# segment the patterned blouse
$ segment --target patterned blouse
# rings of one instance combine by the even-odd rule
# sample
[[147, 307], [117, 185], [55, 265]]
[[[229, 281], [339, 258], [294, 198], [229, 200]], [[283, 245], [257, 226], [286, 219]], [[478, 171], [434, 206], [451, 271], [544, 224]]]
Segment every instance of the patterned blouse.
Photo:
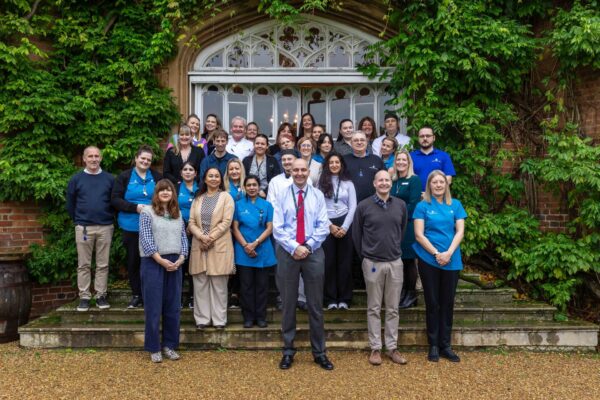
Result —
[[219, 199], [221, 192], [218, 192], [210, 197], [206, 194], [202, 195], [204, 196], [200, 212], [201, 214], [201, 223], [203, 232], [205, 235], [209, 235], [211, 224], [211, 219], [217, 203]]

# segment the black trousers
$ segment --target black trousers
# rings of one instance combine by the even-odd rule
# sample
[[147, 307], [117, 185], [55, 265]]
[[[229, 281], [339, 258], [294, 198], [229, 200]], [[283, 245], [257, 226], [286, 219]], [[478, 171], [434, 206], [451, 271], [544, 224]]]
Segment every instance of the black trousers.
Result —
[[140, 270], [140, 262], [141, 264], [139, 245], [139, 232], [122, 231], [122, 237], [123, 245], [126, 251], [126, 260], [129, 283], [133, 296], [142, 296]]
[[404, 271], [404, 276], [403, 291], [414, 291], [416, 286], [417, 274], [416, 259], [406, 259], [402, 259]]
[[268, 294], [268, 289], [269, 275], [272, 267], [261, 268], [242, 266], [237, 265], [237, 275], [239, 276], [240, 288], [240, 304], [244, 321], [266, 321], [266, 314]]
[[[325, 270], [324, 301], [325, 305], [342, 302], [350, 304], [352, 299], [353, 287], [352, 266], [354, 249], [350, 229], [343, 238], [335, 238], [332, 234], [328, 235], [322, 246], [325, 256]], [[345, 216], [330, 220], [334, 225], [341, 226], [345, 220]]]
[[[182, 265], [182, 297], [183, 295], [183, 289], [186, 277], [188, 281], [188, 290], [187, 294], [188, 298], [193, 298], [194, 291], [193, 290], [193, 278], [191, 274], [189, 274], [189, 266], [190, 256], [189, 254]], [[190, 249], [191, 254], [191, 242], [192, 238], [191, 234], [188, 238], [188, 249]]]
[[423, 288], [426, 310], [426, 323], [428, 340], [429, 346], [438, 346], [443, 349], [451, 346], [451, 336], [453, 320], [453, 312], [456, 288], [459, 276], [459, 271], [445, 270], [430, 265], [419, 258], [418, 266]]

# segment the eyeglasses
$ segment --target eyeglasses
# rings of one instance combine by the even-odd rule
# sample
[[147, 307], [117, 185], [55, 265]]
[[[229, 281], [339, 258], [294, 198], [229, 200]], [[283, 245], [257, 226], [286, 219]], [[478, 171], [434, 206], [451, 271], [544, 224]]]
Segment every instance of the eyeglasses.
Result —
[[428, 134], [430, 135], [421, 135], [417, 136], [420, 138], [418, 139], [425, 138], [431, 138], [435, 135]]

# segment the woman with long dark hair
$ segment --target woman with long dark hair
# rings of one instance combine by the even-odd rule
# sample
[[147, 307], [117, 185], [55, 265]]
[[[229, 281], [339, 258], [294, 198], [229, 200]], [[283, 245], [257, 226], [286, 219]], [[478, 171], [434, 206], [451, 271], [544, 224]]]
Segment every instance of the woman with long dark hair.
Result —
[[379, 136], [378, 133], [376, 124], [373, 118], [366, 116], [361, 119], [358, 124], [358, 130], [364, 132], [367, 137], [367, 140], [372, 144], [373, 140]]
[[312, 133], [312, 130], [315, 125], [315, 121], [313, 116], [309, 112], [302, 114], [300, 121], [298, 132], [298, 139], [302, 138], [303, 137], [310, 137]]
[[188, 229], [193, 234], [190, 264], [190, 271], [194, 280], [194, 316], [197, 328], [201, 330], [212, 324], [216, 329], [223, 329], [227, 322], [227, 285], [229, 277], [234, 271], [234, 257], [232, 237], [230, 228], [234, 212], [234, 199], [224, 190], [223, 179], [218, 168], [210, 167], [205, 172], [202, 178], [204, 184], [197, 197], [192, 204]]
[[[167, 179], [162, 179], [156, 184], [150, 207], [145, 207], [140, 215], [139, 249], [141, 258], [141, 280], [143, 289], [145, 324], [144, 349], [151, 353], [151, 360], [156, 363], [161, 362], [163, 355], [171, 360], [178, 360], [181, 356], [174, 350], [179, 346], [180, 326], [180, 303], [182, 288], [182, 274], [181, 267], [188, 254], [188, 241], [184, 222], [178, 204], [174, 185]], [[160, 338], [160, 323], [162, 319], [162, 342]]]
[[429, 174], [423, 199], [416, 207], [413, 214], [416, 243], [412, 244], [419, 260], [418, 266], [423, 288], [426, 310], [426, 327], [429, 346], [428, 361], [437, 362], [441, 356], [453, 362], [459, 362], [460, 358], [451, 348], [451, 337], [453, 321], [453, 313], [455, 294], [460, 271], [463, 267], [460, 249], [460, 244], [464, 236], [464, 227], [467, 214], [459, 200], [451, 198], [449, 184], [445, 173], [439, 170], [434, 170]]
[[235, 260], [240, 281], [240, 300], [244, 322], [244, 328], [251, 328], [255, 323], [261, 328], [267, 327], [266, 314], [268, 291], [268, 281], [269, 271], [277, 262], [271, 240], [273, 212], [273, 206], [258, 195], [260, 187], [259, 178], [254, 175], [250, 175], [245, 178], [244, 185], [246, 195], [236, 203], [233, 225]]
[[156, 182], [162, 179], [162, 175], [156, 171], [150, 168], [154, 154], [152, 148], [146, 145], [141, 145], [137, 151], [134, 160], [134, 167], [123, 171], [116, 179], [111, 198], [111, 205], [118, 211], [117, 220], [122, 230], [122, 238], [126, 253], [126, 260], [129, 283], [132, 293], [132, 297], [127, 308], [135, 308], [143, 306], [143, 301], [140, 276], [139, 227], [139, 216], [144, 207], [151, 204]]
[[214, 136], [218, 131], [222, 129], [222, 125], [220, 120], [217, 115], [213, 114], [207, 114], [205, 121], [204, 130], [202, 134], [202, 138], [206, 141], [205, 150], [205, 154], [208, 155], [212, 153], [214, 149]]
[[325, 159], [318, 184], [318, 188], [324, 193], [328, 216], [331, 223], [330, 228], [330, 234], [322, 245], [325, 255], [325, 272], [324, 301], [328, 309], [348, 309], [352, 299], [352, 271], [353, 245], [350, 228], [353, 220], [357, 202], [355, 189], [347, 170], [343, 157], [332, 152]]
[[[197, 170], [195, 166], [189, 162], [185, 162], [181, 169], [182, 182], [177, 186], [178, 192], [178, 196], [177, 198], [182, 216], [187, 228], [189, 221], [190, 212], [192, 203], [198, 190], [197, 175]], [[189, 273], [189, 256], [182, 266], [182, 281], [185, 281], [187, 275], [188, 280], [188, 287], [189, 291], [187, 300], [182, 298], [182, 306], [186, 305], [190, 308], [193, 308], [193, 281], [192, 277]], [[191, 234], [188, 234], [188, 241], [191, 248]]]
[[322, 164], [327, 156], [332, 152], [334, 145], [333, 137], [329, 133], [324, 133], [319, 136], [316, 147], [317, 147], [316, 151], [313, 157], [314, 159]]

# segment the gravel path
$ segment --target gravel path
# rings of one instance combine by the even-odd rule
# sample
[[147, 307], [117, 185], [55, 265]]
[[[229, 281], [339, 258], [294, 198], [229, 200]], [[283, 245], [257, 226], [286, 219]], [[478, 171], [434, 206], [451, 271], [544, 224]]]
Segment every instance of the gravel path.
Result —
[[16, 342], [0, 345], [0, 399], [63, 399], [86, 398], [109, 399], [217, 398], [262, 399], [274, 398], [331, 399], [337, 398], [352, 399], [398, 398], [409, 399], [600, 399], [600, 354], [541, 353], [492, 351], [488, 352], [460, 352], [462, 363], [453, 364], [443, 360], [437, 364], [428, 363], [423, 352], [405, 353], [410, 363], [406, 366], [393, 365], [386, 359], [381, 367], [371, 367], [367, 362], [367, 352], [333, 352], [329, 354], [337, 369], [331, 372], [321, 371], [306, 351], [298, 353], [292, 369], [285, 371], [277, 370], [280, 352], [226, 351], [196, 352], [184, 351], [180, 361], [152, 365], [146, 352], [109, 351], [33, 350], [19, 348]]

